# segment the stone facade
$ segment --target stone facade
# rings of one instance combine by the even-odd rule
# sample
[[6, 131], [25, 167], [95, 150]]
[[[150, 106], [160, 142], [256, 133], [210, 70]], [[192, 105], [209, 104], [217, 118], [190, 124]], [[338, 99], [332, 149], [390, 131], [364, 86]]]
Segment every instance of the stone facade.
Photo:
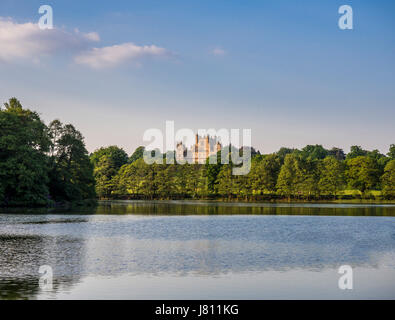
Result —
[[176, 158], [177, 162], [181, 162], [181, 161], [185, 160], [189, 163], [197, 163], [204, 164], [207, 158], [221, 150], [222, 147], [221, 144], [216, 137], [205, 136], [203, 137], [196, 135], [195, 138], [195, 144], [188, 149], [184, 146], [182, 142], [177, 143], [176, 150]]

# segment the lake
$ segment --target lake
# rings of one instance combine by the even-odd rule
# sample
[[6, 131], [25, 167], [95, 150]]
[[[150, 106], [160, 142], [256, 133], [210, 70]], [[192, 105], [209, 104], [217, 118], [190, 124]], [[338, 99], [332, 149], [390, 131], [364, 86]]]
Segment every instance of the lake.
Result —
[[[104, 201], [95, 209], [76, 209], [71, 211], [11, 210], [0, 209], [0, 299], [395, 299], [395, 205], [387, 204], [227, 203], [192, 201]], [[338, 285], [341, 265], [351, 265], [353, 274], [353, 289], [341, 290]], [[51, 266], [53, 273], [53, 287], [51, 289], [39, 287], [39, 268], [44, 265]]]

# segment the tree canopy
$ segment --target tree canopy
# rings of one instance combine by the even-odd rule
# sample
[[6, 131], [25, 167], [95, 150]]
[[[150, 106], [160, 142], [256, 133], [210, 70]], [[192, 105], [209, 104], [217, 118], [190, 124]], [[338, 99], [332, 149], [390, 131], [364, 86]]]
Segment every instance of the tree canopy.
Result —
[[11, 98], [8, 103], [4, 104], [5, 109], [0, 109], [0, 204], [7, 205], [21, 205], [25, 204], [38, 205], [45, 205], [48, 200], [48, 158], [46, 154], [49, 150], [51, 143], [48, 133], [48, 129], [37, 113], [27, 109], [23, 109], [19, 101], [15, 98]]
[[[194, 198], [253, 199], [323, 199], [342, 197], [352, 193], [352, 197], [370, 197], [373, 192], [387, 199], [395, 199], [395, 144], [391, 144], [389, 151], [386, 155], [377, 150], [365, 150], [360, 146], [352, 146], [348, 155], [338, 146], [328, 150], [321, 145], [308, 145], [301, 149], [287, 148], [283, 147], [273, 154], [262, 154], [251, 147], [251, 169], [247, 175], [233, 175], [233, 169], [238, 166], [233, 164], [231, 155], [240, 155], [249, 149], [242, 147], [227, 146], [212, 157], [215, 161], [206, 160], [205, 164], [188, 164], [166, 163], [166, 154], [159, 153], [165, 160], [163, 164], [147, 164], [143, 159], [145, 148], [140, 145], [130, 157], [122, 148], [114, 145], [100, 148], [89, 155], [82, 134], [71, 124], [64, 124], [59, 120], [54, 120], [47, 126], [41, 119], [38, 113], [24, 108], [16, 98], [11, 98], [0, 110], [0, 206], [43, 206], [65, 201], [70, 202], [93, 198], [146, 198], [151, 199]], [[174, 158], [174, 150], [167, 153]], [[221, 163], [226, 158], [227, 163]]]
[[[262, 155], [257, 152], [252, 159], [250, 172], [246, 175], [237, 176], [232, 174], [233, 164], [231, 160], [231, 153], [241, 151], [233, 147], [227, 147], [213, 156], [218, 160], [211, 164], [208, 158], [205, 164], [146, 164], [142, 158], [136, 160], [121, 167], [117, 173], [115, 168], [108, 159], [104, 158], [102, 163], [96, 165], [95, 172], [97, 192], [105, 198], [127, 197], [168, 199], [173, 198], [195, 198], [218, 197], [226, 199], [242, 198], [247, 199], [267, 199], [279, 197], [305, 199], [334, 198], [343, 195], [345, 191], [350, 190], [364, 196], [369, 196], [369, 190], [382, 190], [386, 190], [385, 197], [393, 197], [393, 179], [394, 166], [390, 158], [383, 155], [375, 150], [363, 152], [364, 156], [352, 156], [345, 160], [346, 156], [342, 149], [335, 147], [328, 150], [319, 145], [309, 145], [301, 150], [286, 148], [281, 148], [277, 153]], [[361, 147], [351, 148], [355, 155], [360, 153]], [[227, 164], [221, 164], [221, 158], [229, 160]], [[386, 163], [385, 168], [381, 169], [381, 163]]]
[[73, 125], [69, 124], [63, 125], [59, 120], [55, 120], [49, 124], [49, 130], [52, 141], [50, 175], [50, 192], [52, 197], [58, 201], [78, 201], [95, 197], [95, 193], [94, 189], [95, 181], [93, 175], [93, 166], [90, 161], [88, 153], [85, 147], [84, 139], [82, 135]]
[[53, 121], [48, 128], [36, 112], [23, 108], [20, 102], [15, 98], [11, 98], [0, 110], [0, 206], [44, 206], [59, 200], [75, 201], [95, 197], [94, 188], [93, 169], [90, 163], [81, 134], [71, 125], [63, 125], [57, 120]]

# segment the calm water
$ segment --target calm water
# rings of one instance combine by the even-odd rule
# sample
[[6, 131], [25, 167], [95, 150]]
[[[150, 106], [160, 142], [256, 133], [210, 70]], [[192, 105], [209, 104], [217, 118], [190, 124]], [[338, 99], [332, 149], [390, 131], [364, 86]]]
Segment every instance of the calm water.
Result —
[[[0, 299], [81, 299], [302, 299], [306, 298], [321, 299], [395, 299], [395, 205], [285, 204], [238, 204], [171, 201], [165, 202], [103, 202], [93, 211], [54, 212], [46, 213], [31, 211], [0, 213]], [[342, 265], [350, 265], [353, 269], [353, 290], [339, 290], [338, 285], [339, 275], [338, 268]], [[39, 268], [42, 264], [51, 266], [54, 274], [53, 290], [39, 289]]]

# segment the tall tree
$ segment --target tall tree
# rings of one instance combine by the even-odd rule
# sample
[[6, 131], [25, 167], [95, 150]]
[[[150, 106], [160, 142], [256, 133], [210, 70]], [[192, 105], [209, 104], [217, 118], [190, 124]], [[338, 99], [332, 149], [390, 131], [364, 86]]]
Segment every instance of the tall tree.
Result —
[[104, 154], [100, 158], [94, 169], [95, 186], [97, 195], [100, 197], [106, 197], [104, 198], [110, 197], [115, 188], [113, 177], [118, 173], [118, 167], [114, 164], [114, 160], [108, 155]]
[[224, 197], [231, 199], [235, 191], [234, 188], [234, 184], [235, 176], [232, 175], [232, 167], [230, 164], [227, 164], [223, 165], [218, 175], [218, 181], [219, 179], [218, 188], [218, 193]]
[[292, 148], [281, 147], [276, 153], [279, 159], [281, 164], [283, 164], [286, 156], [287, 154], [291, 154], [299, 150]]
[[319, 174], [317, 168], [318, 160], [314, 160], [310, 158], [306, 159], [302, 159], [299, 160], [296, 173], [299, 181], [297, 184], [298, 193], [309, 199], [312, 196], [316, 196], [318, 193], [318, 186]]
[[381, 179], [382, 183], [382, 190], [384, 197], [391, 199], [395, 199], [395, 160], [390, 160], [385, 167], [384, 172], [384, 173]]
[[173, 196], [177, 194], [177, 190], [175, 182], [176, 182], [176, 171], [178, 166], [174, 164], [163, 164], [161, 165], [157, 165], [157, 173], [155, 177], [156, 178], [157, 190], [159, 196], [163, 199], [169, 199]]
[[15, 98], [11, 98], [8, 103], [4, 103], [4, 109], [0, 109], [0, 205], [21, 205], [30, 206], [47, 204], [49, 194], [47, 185], [48, 181], [48, 159], [46, 154], [49, 150], [50, 144], [48, 129], [37, 113], [28, 109], [24, 109], [19, 101]]
[[93, 171], [93, 166], [90, 161], [88, 153], [85, 147], [84, 139], [82, 135], [73, 125], [69, 124], [63, 125], [59, 120], [55, 120], [50, 125], [50, 133], [53, 138], [53, 144], [51, 160], [50, 181], [50, 187], [51, 195], [57, 200], [61, 200], [72, 201], [93, 198], [95, 195]]
[[205, 169], [205, 165], [197, 164], [191, 164], [185, 163], [187, 164], [181, 165], [182, 171], [186, 178], [185, 187], [182, 185], [180, 186], [182, 190], [180, 191], [186, 190], [187, 194], [194, 198], [199, 196], [206, 195], [208, 191], [207, 186], [207, 182]]
[[337, 159], [338, 160], [345, 160], [346, 156], [342, 148], [333, 147], [332, 149], [328, 151], [328, 155], [333, 157]]
[[319, 179], [318, 186], [321, 194], [329, 194], [335, 196], [340, 189], [342, 189], [345, 183], [345, 168], [343, 162], [331, 156], [329, 156], [320, 162], [318, 166], [319, 172]]
[[90, 158], [95, 167], [96, 166], [100, 160], [100, 159], [103, 155], [107, 156], [115, 167], [117, 169], [118, 169], [122, 166], [128, 162], [128, 156], [126, 152], [121, 148], [117, 146], [110, 146], [108, 147], [102, 147], [96, 150], [91, 154]]
[[140, 189], [141, 179], [139, 173], [139, 161], [134, 162], [134, 163], [122, 166], [118, 172], [116, 176], [114, 176], [112, 180], [114, 185], [113, 194], [119, 195], [123, 196], [129, 194], [134, 195], [138, 195], [141, 193]]
[[303, 159], [316, 160], [320, 159], [324, 159], [329, 153], [322, 145], [306, 145], [300, 152], [300, 154]]
[[298, 168], [299, 166], [299, 159], [297, 155], [291, 153], [286, 155], [278, 177], [277, 184], [277, 189], [280, 194], [286, 196], [290, 199], [291, 196], [295, 195], [297, 191], [298, 185], [301, 181], [301, 177], [299, 175], [300, 172]]
[[387, 154], [390, 159], [391, 157], [391, 160], [395, 160], [395, 144], [391, 144], [389, 150], [389, 152]]
[[350, 151], [346, 156], [346, 160], [347, 160], [361, 156], [366, 156], [368, 152], [368, 151], [361, 148], [361, 146], [352, 146], [350, 147]]
[[[212, 156], [212, 157], [216, 158], [216, 163], [214, 164], [210, 164], [210, 158], [207, 158], [205, 166], [206, 166], [205, 171], [207, 179], [207, 183], [208, 191], [213, 194], [217, 193], [217, 188], [218, 180], [217, 178], [222, 166], [221, 161], [221, 151], [218, 151], [217, 154]], [[237, 152], [239, 152], [238, 149]]]
[[277, 181], [281, 166], [280, 162], [280, 158], [274, 154], [266, 155], [261, 159], [254, 158], [252, 162], [250, 173], [248, 174], [249, 182], [254, 190], [261, 194], [264, 191], [268, 191], [273, 193], [276, 191], [276, 187]]
[[111, 146], [107, 147], [103, 147], [96, 150], [91, 154], [90, 159], [94, 167], [95, 186], [98, 197], [109, 197], [114, 190], [114, 181], [111, 180], [117, 173], [120, 168], [128, 162], [128, 155], [123, 149], [116, 146]]
[[346, 165], [346, 175], [347, 181], [350, 187], [360, 190], [363, 194], [366, 190], [371, 189], [376, 187], [379, 180], [379, 169], [377, 163], [373, 158], [366, 156], [359, 156], [354, 158], [347, 160]]
[[130, 157], [128, 162], [131, 163], [139, 159], [142, 159], [144, 155], [145, 147], [143, 146], [139, 146]]

